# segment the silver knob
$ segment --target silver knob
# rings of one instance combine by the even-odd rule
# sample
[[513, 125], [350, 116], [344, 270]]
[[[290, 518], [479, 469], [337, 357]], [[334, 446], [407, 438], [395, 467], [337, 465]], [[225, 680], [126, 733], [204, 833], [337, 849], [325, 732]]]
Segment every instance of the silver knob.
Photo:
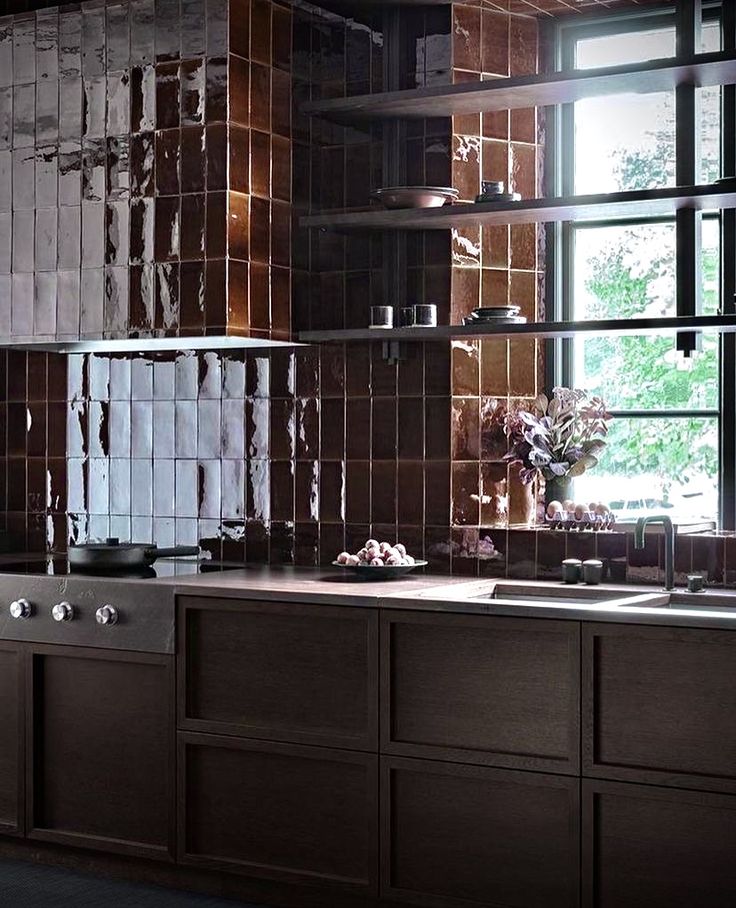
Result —
[[108, 604], [97, 609], [96, 614], [96, 620], [99, 625], [106, 626], [110, 626], [114, 625], [118, 622], [119, 616], [117, 609], [113, 606]]
[[52, 609], [52, 616], [54, 620], [58, 622], [71, 621], [74, 617], [74, 607], [65, 601], [55, 605]]
[[32, 605], [26, 598], [21, 598], [12, 602], [11, 601], [9, 612], [14, 619], [27, 619], [31, 617], [32, 613]]

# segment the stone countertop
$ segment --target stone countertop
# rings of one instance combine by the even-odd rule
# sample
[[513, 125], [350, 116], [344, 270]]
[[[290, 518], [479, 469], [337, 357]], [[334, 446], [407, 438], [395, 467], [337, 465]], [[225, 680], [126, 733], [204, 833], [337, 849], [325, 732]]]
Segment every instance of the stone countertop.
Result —
[[[585, 594], [587, 588], [582, 585], [570, 588], [556, 582], [500, 580], [413, 574], [397, 580], [377, 582], [359, 581], [331, 568], [252, 567], [220, 573], [206, 573], [189, 577], [163, 579], [155, 582], [173, 584], [178, 595], [253, 599], [360, 607], [374, 607], [452, 613], [669, 626], [736, 629], [736, 591], [712, 589], [702, 593], [690, 594], [683, 590], [672, 591], [673, 601], [669, 606], [647, 604], [647, 596], [659, 603], [669, 594], [657, 587], [629, 585], [600, 585], [593, 589], [603, 594], [608, 593], [620, 603], [612, 606], [590, 602], [554, 604], [554, 593], [564, 592], [565, 597]], [[492, 599], [488, 596], [496, 583], [516, 592], [526, 591], [538, 597], [550, 592], [550, 603], [528, 604], [521, 600], [508, 601]], [[636, 600], [627, 604], [621, 597], [637, 596]], [[468, 592], [480, 598], [467, 598]]]
[[154, 583], [175, 583], [177, 593], [184, 595], [203, 595], [236, 598], [246, 596], [261, 599], [278, 595], [281, 601], [305, 602], [376, 607], [388, 597], [398, 593], [410, 597], [432, 588], [466, 582], [468, 578], [413, 573], [394, 580], [376, 581], [357, 580], [350, 572], [335, 568], [303, 568], [284, 566], [252, 566], [241, 569], [207, 572], [195, 575], [157, 579]]

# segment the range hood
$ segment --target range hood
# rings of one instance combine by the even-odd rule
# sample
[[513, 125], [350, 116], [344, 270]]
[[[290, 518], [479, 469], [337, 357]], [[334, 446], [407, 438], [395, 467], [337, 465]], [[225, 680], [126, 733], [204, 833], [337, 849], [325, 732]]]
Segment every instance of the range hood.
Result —
[[270, 347], [296, 347], [305, 345], [297, 342], [233, 336], [175, 337], [128, 339], [80, 339], [64, 340], [56, 339], [43, 341], [35, 340], [0, 339], [0, 349], [9, 348], [31, 352], [46, 352], [64, 354], [96, 353], [121, 354], [159, 352], [180, 352], [208, 350], [237, 350]]
[[273, 47], [257, 62], [251, 55], [249, 5], [237, 0], [219, 0], [213, 7], [197, 4], [89, 0], [82, 4], [3, 17], [0, 23], [0, 346], [68, 353], [232, 349], [291, 345], [291, 76], [280, 44], [291, 40], [291, 15], [285, 7], [267, 7], [273, 19]]

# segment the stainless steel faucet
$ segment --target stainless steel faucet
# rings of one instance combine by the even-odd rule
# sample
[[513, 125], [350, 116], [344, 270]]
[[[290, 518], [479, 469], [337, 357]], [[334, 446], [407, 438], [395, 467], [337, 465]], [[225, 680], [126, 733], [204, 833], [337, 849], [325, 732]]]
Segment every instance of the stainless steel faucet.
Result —
[[634, 534], [634, 548], [643, 550], [645, 543], [645, 534], [646, 526], [651, 523], [661, 523], [664, 529], [665, 547], [665, 590], [674, 590], [675, 530], [672, 520], [665, 514], [638, 518]]

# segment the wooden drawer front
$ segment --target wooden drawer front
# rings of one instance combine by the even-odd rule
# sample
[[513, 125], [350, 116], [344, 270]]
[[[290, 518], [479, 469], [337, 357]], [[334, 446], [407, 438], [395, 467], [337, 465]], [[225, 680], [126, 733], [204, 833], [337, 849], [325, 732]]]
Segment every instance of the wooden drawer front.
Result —
[[382, 614], [382, 680], [383, 686], [382, 751], [392, 754], [576, 774], [579, 766], [579, 625], [574, 622], [410, 613]]
[[388, 898], [402, 899], [437, 908], [478, 905], [499, 908], [577, 908], [579, 896], [578, 780], [563, 777], [407, 759], [383, 757], [382, 762], [382, 894]]
[[619, 780], [736, 792], [736, 635], [728, 631], [599, 625], [586, 625], [583, 630], [583, 774]]
[[180, 673], [180, 727], [191, 730], [237, 735], [262, 739], [377, 751], [377, 613], [347, 608], [188, 598], [180, 600], [180, 626], [185, 634], [178, 649], [185, 668]]
[[91, 650], [85, 652], [67, 647], [36, 647], [33, 656], [32, 679], [35, 722], [30, 720], [29, 733], [33, 745], [29, 779], [28, 829], [33, 838], [137, 855], [166, 858], [173, 855], [174, 735], [173, 658]]
[[583, 908], [706, 908], [731, 908], [736, 902], [736, 799], [732, 796], [584, 779], [583, 787]]
[[251, 741], [180, 732], [180, 852], [180, 857], [187, 863], [231, 870], [269, 879], [330, 883], [374, 891], [377, 887], [377, 756], [346, 751]]
[[11, 645], [0, 644], [0, 831], [4, 833], [16, 833], [22, 831], [24, 790], [22, 765], [23, 753], [23, 735], [21, 701], [22, 692], [21, 679], [21, 653]]

